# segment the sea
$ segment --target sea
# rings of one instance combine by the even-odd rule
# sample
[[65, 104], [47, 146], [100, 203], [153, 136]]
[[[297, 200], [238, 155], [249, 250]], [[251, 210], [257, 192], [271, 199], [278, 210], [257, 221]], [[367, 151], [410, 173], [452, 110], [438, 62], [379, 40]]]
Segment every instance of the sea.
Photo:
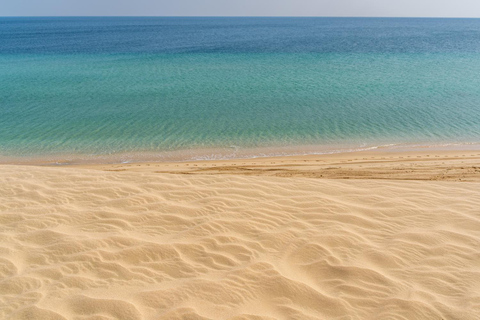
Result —
[[18, 162], [35, 159], [54, 163], [93, 162], [172, 161], [330, 153], [391, 148], [479, 145], [480, 141], [480, 19], [236, 17], [1, 17], [0, 22], [0, 162]]

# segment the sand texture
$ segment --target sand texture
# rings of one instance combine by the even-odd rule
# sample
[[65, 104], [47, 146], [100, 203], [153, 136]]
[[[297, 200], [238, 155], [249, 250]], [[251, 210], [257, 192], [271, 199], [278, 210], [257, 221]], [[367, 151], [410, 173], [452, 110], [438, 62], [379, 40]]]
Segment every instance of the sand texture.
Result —
[[355, 155], [168, 164], [133, 164], [81, 167], [0, 166], [0, 319], [295, 319], [480, 319], [480, 162], [477, 153], [417, 154], [355, 154]]

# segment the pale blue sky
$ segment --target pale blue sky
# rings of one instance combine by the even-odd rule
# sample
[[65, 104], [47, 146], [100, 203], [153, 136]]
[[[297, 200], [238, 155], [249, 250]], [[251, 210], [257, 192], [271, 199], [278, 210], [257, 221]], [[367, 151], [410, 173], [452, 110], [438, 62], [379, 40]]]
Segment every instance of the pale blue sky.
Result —
[[429, 17], [480, 17], [480, 0], [238, 0], [234, 1], [222, 0], [1, 0], [0, 11], [0, 16], [108, 16], [112, 15], [129, 16], [360, 16]]

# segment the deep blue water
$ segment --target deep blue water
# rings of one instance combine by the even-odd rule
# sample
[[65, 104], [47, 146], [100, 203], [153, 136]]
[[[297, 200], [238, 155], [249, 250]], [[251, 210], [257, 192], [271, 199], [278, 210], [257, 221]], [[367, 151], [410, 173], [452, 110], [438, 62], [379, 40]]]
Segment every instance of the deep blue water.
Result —
[[282, 152], [320, 152], [345, 148], [353, 149], [393, 144], [410, 145], [415, 144], [480, 143], [480, 19], [297, 18], [0, 18], [0, 155], [15, 157], [47, 156], [53, 158], [67, 154], [89, 157], [124, 153], [134, 158], [148, 153], [162, 157], [176, 151], [175, 157], [209, 156], [216, 157], [246, 155]]

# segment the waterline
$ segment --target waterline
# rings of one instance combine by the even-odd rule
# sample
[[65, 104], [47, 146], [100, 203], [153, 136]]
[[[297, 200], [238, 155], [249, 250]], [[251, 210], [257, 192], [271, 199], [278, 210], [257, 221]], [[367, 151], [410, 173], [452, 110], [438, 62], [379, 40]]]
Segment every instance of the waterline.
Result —
[[407, 143], [376, 145], [317, 145], [261, 148], [240, 148], [236, 147], [226, 148], [215, 148], [193, 149], [158, 152], [147, 151], [132, 153], [114, 153], [98, 155], [77, 153], [42, 155], [16, 157], [0, 155], [0, 164], [16, 164], [56, 166], [86, 164], [108, 164], [160, 162], [177, 162], [210, 161], [283, 157], [337, 154], [363, 152], [401, 152], [429, 150], [433, 151], [480, 150], [480, 141], [478, 142], [452, 143], [444, 143], [432, 145], [428, 145], [413, 143]]

